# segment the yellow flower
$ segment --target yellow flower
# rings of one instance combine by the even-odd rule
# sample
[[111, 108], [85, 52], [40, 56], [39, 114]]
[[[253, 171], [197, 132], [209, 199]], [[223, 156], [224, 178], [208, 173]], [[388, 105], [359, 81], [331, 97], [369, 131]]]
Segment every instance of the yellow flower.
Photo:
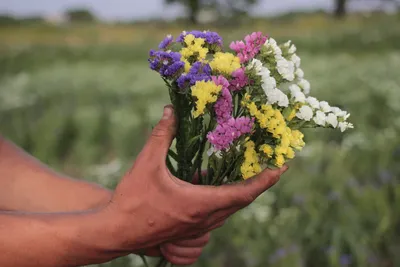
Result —
[[210, 62], [210, 66], [214, 72], [223, 74], [227, 75], [231, 75], [233, 71], [234, 71], [241, 67], [239, 58], [230, 53], [217, 52], [214, 56], [213, 60]]
[[196, 38], [191, 34], [189, 34], [185, 36], [184, 41], [186, 45], [186, 47], [182, 48], [180, 52], [183, 58], [189, 59], [190, 57], [195, 56], [197, 61], [198, 60], [204, 60], [206, 57], [208, 53], [208, 48], [202, 46], [205, 44], [205, 40], [201, 38]]
[[286, 158], [291, 159], [293, 159], [295, 157], [295, 153], [293, 149], [290, 147], [288, 147], [286, 153]]
[[283, 155], [277, 155], [275, 159], [275, 166], [279, 167], [279, 168], [283, 166], [285, 163], [285, 159]]
[[292, 147], [298, 150], [301, 150], [304, 146], [305, 144], [303, 140], [304, 135], [298, 130], [293, 130], [292, 132], [291, 145], [290, 143], [291, 147]]
[[272, 157], [274, 152], [273, 148], [269, 145], [268, 144], [264, 144], [260, 146], [259, 150], [266, 154], [270, 159]]
[[191, 66], [189, 62], [186, 58], [181, 58], [181, 62], [182, 60], [185, 64], [184, 67], [184, 71], [187, 73], [189, 73]]
[[289, 121], [294, 120], [292, 119], [296, 116], [297, 110], [296, 109], [292, 109], [290, 114], [288, 115], [287, 120]]
[[244, 146], [245, 147], [244, 160], [243, 164], [241, 166], [241, 172], [244, 179], [247, 179], [261, 172], [261, 167], [259, 163], [259, 157], [256, 151], [255, 150], [255, 146], [254, 142], [250, 140], [245, 143]]
[[291, 143], [291, 135], [288, 135], [286, 132], [283, 136], [282, 134], [281, 142], [282, 143], [280, 143], [282, 147], [289, 147]]
[[192, 91], [192, 96], [196, 98], [196, 110], [192, 113], [195, 118], [203, 114], [207, 104], [212, 103], [214, 103], [217, 99], [217, 97], [222, 88], [221, 84], [217, 86], [213, 81], [197, 81], [195, 85], [191, 87]]
[[275, 135], [280, 136], [285, 133], [285, 131], [287, 126], [283, 124], [279, 124], [276, 128], [274, 132]]
[[287, 147], [284, 147], [279, 145], [279, 147], [278, 145], [275, 149], [275, 154], [279, 155], [284, 154], [286, 154], [287, 150]]
[[256, 116], [257, 113], [258, 115], [258, 110], [256, 104], [253, 102], [252, 102], [246, 106], [248, 107], [250, 113], [252, 116]]

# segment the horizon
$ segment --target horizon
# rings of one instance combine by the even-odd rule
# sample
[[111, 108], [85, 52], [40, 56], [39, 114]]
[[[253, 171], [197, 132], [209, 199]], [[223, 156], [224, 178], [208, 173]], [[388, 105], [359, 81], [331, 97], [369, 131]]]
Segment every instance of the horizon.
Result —
[[[143, 2], [133, 3], [128, 0], [116, 0], [111, 4], [105, 0], [64, 0], [55, 2], [47, 0], [38, 0], [33, 3], [28, 0], [7, 0], [0, 3], [0, 14], [9, 15], [16, 17], [28, 17], [39, 16], [44, 17], [64, 14], [65, 10], [76, 8], [84, 8], [89, 10], [100, 19], [105, 20], [137, 20], [161, 18], [162, 19], [174, 19], [179, 17], [186, 12], [183, 7], [178, 4], [166, 5], [163, 0], [147, 0], [145, 5]], [[321, 0], [282, 0], [278, 2], [270, 2], [262, 0], [252, 8], [249, 13], [253, 16], [266, 16], [277, 15], [292, 12], [302, 12], [322, 10], [328, 12], [332, 12], [333, 8], [333, 1]], [[377, 5], [372, 3], [362, 5], [353, 3], [349, 5], [349, 12], [363, 10], [377, 9]]]

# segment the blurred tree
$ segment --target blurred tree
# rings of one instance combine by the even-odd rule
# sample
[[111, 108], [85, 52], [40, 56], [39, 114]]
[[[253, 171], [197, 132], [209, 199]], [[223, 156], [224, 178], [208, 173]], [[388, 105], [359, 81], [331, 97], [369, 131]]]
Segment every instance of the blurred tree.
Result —
[[345, 16], [347, 9], [346, 10], [346, 5], [348, 1], [346, 0], [335, 0], [335, 6], [334, 15], [339, 18]]
[[198, 24], [198, 14], [203, 8], [208, 7], [216, 9], [220, 15], [225, 16], [233, 16], [237, 15], [246, 14], [251, 6], [258, 2], [255, 0], [165, 0], [166, 4], [179, 3], [185, 6], [189, 14], [189, 20], [194, 24]]
[[96, 20], [96, 17], [90, 10], [82, 8], [80, 9], [70, 9], [66, 11], [66, 16], [70, 22], [92, 22]]
[[11, 25], [18, 24], [18, 20], [12, 16], [8, 15], [0, 15], [0, 25]]

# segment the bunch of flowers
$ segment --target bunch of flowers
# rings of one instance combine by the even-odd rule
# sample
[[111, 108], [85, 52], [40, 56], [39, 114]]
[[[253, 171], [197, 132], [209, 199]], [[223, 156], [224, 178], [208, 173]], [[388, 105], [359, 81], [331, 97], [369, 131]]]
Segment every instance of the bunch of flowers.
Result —
[[[167, 161], [170, 171], [179, 178], [190, 182], [196, 172], [200, 178], [199, 184], [218, 185], [238, 181], [252, 177], [268, 167], [280, 167], [293, 158], [304, 146], [302, 129], [318, 127], [340, 129], [342, 132], [354, 126], [348, 120], [350, 114], [337, 107], [332, 107], [325, 101], [320, 101], [310, 95], [310, 84], [304, 77], [300, 58], [296, 53], [296, 46], [289, 41], [281, 44], [260, 32], [255, 32], [245, 37], [243, 41], [237, 41], [230, 44], [230, 52], [223, 52], [223, 40], [217, 33], [208, 31], [183, 32], [175, 39], [169, 35], [161, 42], [157, 51], [151, 49], [149, 60], [150, 68], [158, 72], [166, 84], [178, 121], [175, 148], [171, 148]], [[203, 176], [201, 171], [206, 165], [207, 171]]]

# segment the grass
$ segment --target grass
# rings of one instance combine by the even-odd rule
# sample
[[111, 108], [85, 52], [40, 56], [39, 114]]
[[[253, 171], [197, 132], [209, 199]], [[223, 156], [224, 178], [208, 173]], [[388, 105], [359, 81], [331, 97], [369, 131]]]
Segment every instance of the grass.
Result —
[[[297, 44], [303, 68], [312, 85], [313, 94], [334, 104], [343, 106], [351, 112], [356, 128], [344, 135], [329, 131], [307, 131], [307, 147], [291, 165], [290, 171], [278, 185], [258, 199], [255, 204], [234, 216], [225, 227], [215, 232], [211, 243], [196, 266], [259, 267], [270, 266], [275, 267], [398, 266], [400, 212], [399, 162], [400, 156], [400, 78], [398, 74], [400, 63], [400, 21], [397, 15], [387, 16], [378, 14], [369, 16], [355, 15], [339, 22], [320, 14], [254, 21], [236, 27], [206, 27], [219, 31], [226, 41], [240, 39], [244, 34], [254, 30], [261, 30], [280, 40], [292, 39]], [[143, 146], [151, 127], [159, 118], [164, 104], [168, 103], [168, 96], [161, 79], [147, 68], [147, 50], [156, 47], [160, 39], [167, 33], [177, 33], [187, 27], [178, 24], [164, 25], [149, 23], [141, 25], [75, 25], [60, 27], [39, 25], [0, 28], [0, 132], [46, 163], [73, 176], [96, 181], [112, 188]], [[102, 266], [133, 266], [140, 266], [137, 257], [127, 257]]]

